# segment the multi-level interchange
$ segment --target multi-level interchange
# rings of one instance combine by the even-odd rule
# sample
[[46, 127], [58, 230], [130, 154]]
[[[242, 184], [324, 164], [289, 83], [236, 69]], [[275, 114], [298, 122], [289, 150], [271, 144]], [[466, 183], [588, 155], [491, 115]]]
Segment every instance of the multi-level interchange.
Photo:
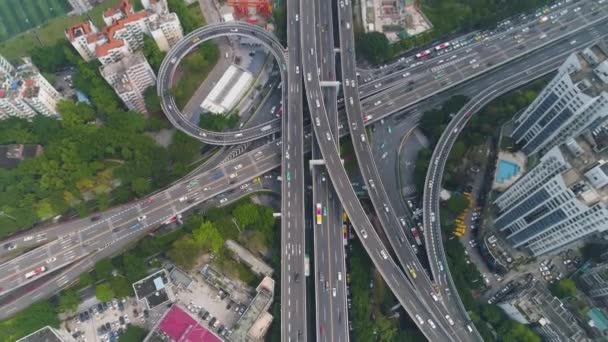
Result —
[[[249, 142], [280, 132], [280, 138], [224, 163], [218, 163], [140, 201], [96, 214], [94, 221], [86, 217], [27, 234], [34, 238], [13, 237], [4, 242], [25, 247], [47, 243], [0, 265], [0, 295], [6, 296], [37, 279], [37, 273], [26, 273], [41, 268], [64, 271], [48, 275], [46, 283], [27, 295], [4, 302], [0, 315], [5, 318], [40, 298], [52, 295], [104, 257], [109, 256], [178, 214], [227, 192], [277, 167], [281, 167], [281, 341], [349, 341], [343, 219], [344, 210], [356, 235], [393, 294], [429, 341], [478, 341], [482, 340], [464, 307], [452, 280], [442, 244], [439, 203], [443, 172], [450, 150], [468, 120], [492, 99], [534, 79], [558, 69], [558, 75], [515, 123], [513, 138], [528, 154], [543, 153], [534, 171], [495, 200], [500, 212], [495, 224], [516, 247], [523, 246], [538, 254], [571, 242], [581, 235], [600, 230], [607, 214], [602, 196], [591, 196], [608, 183], [604, 162], [580, 176], [576, 159], [586, 152], [574, 138], [591, 121], [606, 116], [606, 88], [608, 71], [604, 52], [589, 44], [608, 35], [608, 6], [584, 0], [563, 8], [579, 8], [562, 15], [558, 25], [530, 25], [530, 21], [517, 24], [522, 38], [515, 40], [494, 36], [467, 46], [467, 54], [475, 59], [458, 57], [455, 50], [407, 68], [407, 77], [397, 63], [394, 71], [376, 77], [375, 81], [360, 86], [356, 62], [351, 1], [287, 0], [287, 48], [283, 47], [276, 37], [260, 27], [240, 22], [212, 23], [183, 36], [178, 18], [157, 2], [142, 1], [146, 10], [135, 13], [126, 0], [119, 9], [104, 14], [107, 26], [99, 31], [91, 21], [68, 28], [65, 34], [85, 61], [99, 59], [101, 73], [129, 109], [145, 112], [143, 90], [156, 83], [163, 111], [175, 127], [207, 144], [232, 145]], [[180, 112], [170, 91], [178, 64], [190, 52], [205, 41], [222, 36], [239, 36], [259, 40], [278, 61], [282, 83], [282, 118], [233, 132], [215, 132], [201, 129]], [[391, 202], [372, 153], [366, 127], [458, 85], [475, 95], [452, 119], [436, 145], [427, 174], [422, 205], [424, 239], [430, 270], [425, 269], [409, 242], [409, 227], [415, 226], [411, 212], [400, 219]], [[1, 58], [0, 71], [6, 80], [24, 80], [0, 92], [0, 115], [56, 115], [54, 110], [58, 96], [38, 72], [16, 69]], [[348, 134], [377, 220], [372, 221], [357, 196], [341, 160], [338, 140]], [[143, 43], [143, 33], [150, 35], [161, 49], [168, 52], [156, 76], [141, 53], [131, 53]], [[584, 193], [588, 207], [580, 212], [564, 209], [563, 203], [578, 204], [574, 194]], [[555, 234], [540, 234], [546, 226], [531, 218], [548, 213]], [[568, 221], [592, 211], [594, 220], [574, 225]], [[314, 251], [314, 266], [307, 275], [305, 250]], [[432, 77], [434, 68], [441, 68], [446, 76], [441, 80]], [[306, 249], [306, 230], [313, 231], [312, 247]], [[604, 82], [586, 81], [592, 72]], [[590, 103], [581, 115], [577, 102]], [[307, 184], [311, 184], [312, 197], [305, 196]], [[591, 60], [602, 66], [595, 69], [588, 67]]]

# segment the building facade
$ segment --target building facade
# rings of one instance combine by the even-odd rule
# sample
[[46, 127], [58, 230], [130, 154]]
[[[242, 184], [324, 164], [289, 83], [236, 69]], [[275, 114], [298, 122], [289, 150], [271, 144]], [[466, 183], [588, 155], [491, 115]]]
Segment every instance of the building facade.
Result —
[[608, 304], [608, 263], [602, 263], [586, 269], [582, 270], [579, 277], [580, 283], [582, 283], [586, 294], [590, 297], [606, 305]]
[[568, 57], [555, 76], [536, 99], [531, 104], [515, 121], [512, 137], [525, 153], [529, 155], [546, 152], [553, 147], [562, 144], [569, 138], [578, 136], [586, 130], [594, 129], [603, 124], [608, 114], [608, 63], [607, 52], [603, 46], [595, 45]]
[[129, 109], [135, 111], [143, 113], [147, 113], [143, 94], [146, 88], [156, 85], [156, 77], [151, 67], [141, 52], [137, 52], [124, 58], [117, 62], [102, 66], [100, 71], [105, 80], [112, 86], [117, 94]]
[[534, 255], [540, 255], [564, 248], [585, 238], [608, 230], [608, 210], [606, 203], [608, 192], [608, 163], [595, 153], [589, 144], [582, 139], [570, 139], [567, 144], [553, 148], [542, 157], [539, 164], [531, 170], [496, 199], [494, 203], [499, 211], [493, 225], [504, 234], [513, 247], [527, 249]]
[[562, 302], [551, 294], [544, 284], [534, 278], [533, 280], [522, 286], [516, 291], [497, 304], [509, 317], [523, 324], [528, 324], [532, 328], [542, 337], [543, 341], [554, 342], [572, 341], [581, 342], [590, 341], [586, 333], [577, 322], [575, 318], [569, 310], [565, 308]]

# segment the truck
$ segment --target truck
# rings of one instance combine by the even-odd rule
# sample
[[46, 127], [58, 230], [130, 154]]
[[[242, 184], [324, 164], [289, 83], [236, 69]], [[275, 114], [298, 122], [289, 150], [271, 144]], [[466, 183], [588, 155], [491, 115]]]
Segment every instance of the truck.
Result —
[[322, 207], [321, 203], [317, 203], [316, 206], [316, 221], [317, 225], [323, 224], [322, 223]]
[[41, 266], [31, 271], [26, 273], [25, 276], [26, 279], [29, 279], [37, 275], [46, 271], [46, 267], [45, 266]]
[[271, 129], [271, 125], [267, 125], [261, 128], [262, 133], [263, 132], [265, 132]]
[[343, 243], [345, 247], [348, 243], [348, 230], [347, 225], [343, 225]]
[[417, 245], [420, 246], [422, 245], [422, 242], [419, 233], [415, 227], [413, 227], [409, 230], [411, 230], [411, 233], [416, 242]]

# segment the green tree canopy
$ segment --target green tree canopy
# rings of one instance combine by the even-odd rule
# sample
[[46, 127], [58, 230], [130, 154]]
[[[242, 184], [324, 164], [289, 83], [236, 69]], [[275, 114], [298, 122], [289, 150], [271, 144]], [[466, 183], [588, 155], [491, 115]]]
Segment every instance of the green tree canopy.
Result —
[[59, 294], [59, 303], [58, 307], [59, 311], [65, 313], [74, 312], [78, 307], [80, 303], [80, 298], [78, 294], [74, 290], [68, 289]]
[[116, 296], [112, 288], [108, 282], [106, 282], [96, 286], [95, 293], [97, 299], [103, 302], [105, 302], [109, 301]]
[[565, 278], [553, 284], [550, 289], [553, 295], [561, 299], [563, 298], [575, 296], [577, 292], [577, 288], [575, 282], [570, 278]]
[[209, 221], [205, 221], [199, 228], [193, 231], [193, 237], [196, 242], [204, 249], [212, 252], [217, 255], [219, 254], [224, 244], [224, 239], [218, 231], [213, 223]]
[[118, 342], [142, 342], [147, 334], [147, 331], [144, 329], [140, 327], [133, 325], [128, 325], [127, 329], [126, 329], [125, 333], [118, 338]]
[[125, 253], [122, 257], [123, 272], [128, 280], [132, 283], [137, 281], [145, 277], [147, 273], [146, 270], [146, 266], [144, 260], [132, 253]]
[[392, 54], [389, 42], [385, 35], [380, 32], [374, 31], [372, 32], [357, 34], [356, 45], [357, 53], [362, 55], [365, 58], [373, 63], [379, 63], [389, 58]]
[[95, 264], [95, 272], [98, 280], [99, 279], [108, 279], [112, 276], [113, 266], [110, 259], [106, 258], [99, 261]]
[[195, 265], [196, 259], [199, 255], [201, 251], [200, 244], [195, 241], [192, 237], [186, 236], [178, 240], [173, 243], [168, 253], [169, 258], [175, 262], [179, 266], [187, 270], [191, 269]]
[[447, 203], [447, 206], [451, 213], [456, 216], [463, 212], [468, 206], [469, 204], [467, 197], [460, 193], [453, 193]]
[[259, 209], [256, 204], [249, 202], [248, 202], [237, 205], [232, 212], [232, 214], [241, 228], [246, 228], [251, 225], [260, 221], [260, 216]]

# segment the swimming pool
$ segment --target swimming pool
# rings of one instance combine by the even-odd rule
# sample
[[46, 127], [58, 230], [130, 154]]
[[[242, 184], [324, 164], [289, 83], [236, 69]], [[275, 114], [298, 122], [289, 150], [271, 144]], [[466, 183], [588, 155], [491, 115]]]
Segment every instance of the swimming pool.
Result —
[[498, 166], [496, 176], [496, 182], [501, 184], [518, 174], [520, 169], [518, 165], [509, 161], [503, 160], [498, 160]]

